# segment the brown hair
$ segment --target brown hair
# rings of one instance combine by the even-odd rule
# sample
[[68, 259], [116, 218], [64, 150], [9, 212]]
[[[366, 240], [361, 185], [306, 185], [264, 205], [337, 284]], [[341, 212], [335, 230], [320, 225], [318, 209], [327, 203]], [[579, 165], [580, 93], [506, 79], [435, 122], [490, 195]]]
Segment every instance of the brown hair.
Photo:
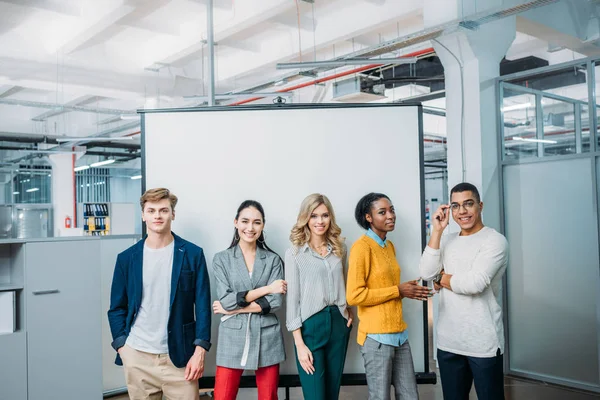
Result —
[[140, 201], [141, 208], [143, 213], [144, 207], [146, 202], [150, 201], [151, 202], [157, 202], [164, 199], [169, 199], [172, 210], [173, 212], [175, 209], [175, 207], [178, 201], [178, 198], [166, 188], [154, 188], [148, 190], [141, 196]]

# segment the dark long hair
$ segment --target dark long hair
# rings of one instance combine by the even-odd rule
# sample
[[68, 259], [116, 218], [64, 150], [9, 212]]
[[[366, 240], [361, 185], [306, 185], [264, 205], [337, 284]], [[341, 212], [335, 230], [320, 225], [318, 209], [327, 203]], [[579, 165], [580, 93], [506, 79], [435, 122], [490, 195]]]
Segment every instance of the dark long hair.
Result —
[[[237, 220], [240, 214], [244, 209], [252, 207], [258, 210], [262, 216], [263, 224], [265, 223], [265, 215], [264, 210], [262, 206], [258, 201], [252, 200], [244, 200], [240, 205], [237, 210], [235, 218]], [[263, 230], [257, 240], [257, 246], [262, 249], [274, 253], [281, 259], [279, 255], [267, 245], [265, 239]], [[233, 238], [229, 247], [230, 248], [237, 246], [240, 240], [239, 235], [237, 235], [237, 229], [238, 228], [234, 227], [234, 233]], [[283, 265], [283, 259], [282, 262]]]

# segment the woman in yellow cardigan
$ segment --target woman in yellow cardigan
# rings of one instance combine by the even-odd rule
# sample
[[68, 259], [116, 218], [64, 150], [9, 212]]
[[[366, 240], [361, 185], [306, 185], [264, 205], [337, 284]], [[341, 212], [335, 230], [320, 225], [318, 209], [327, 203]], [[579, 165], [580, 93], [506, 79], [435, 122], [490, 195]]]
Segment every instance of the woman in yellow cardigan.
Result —
[[418, 399], [418, 395], [413, 363], [408, 337], [407, 325], [403, 319], [402, 308], [402, 298], [408, 298], [425, 301], [430, 295], [430, 290], [414, 281], [400, 283], [401, 269], [396, 259], [395, 246], [386, 237], [387, 233], [394, 230], [396, 217], [394, 207], [387, 195], [379, 193], [370, 193], [362, 197], [355, 209], [355, 219], [367, 232], [353, 244], [350, 253], [346, 295], [348, 304], [358, 306], [358, 316], [359, 320], [357, 340], [364, 362], [370, 400], [390, 400], [390, 385], [394, 386], [396, 399], [409, 400]]

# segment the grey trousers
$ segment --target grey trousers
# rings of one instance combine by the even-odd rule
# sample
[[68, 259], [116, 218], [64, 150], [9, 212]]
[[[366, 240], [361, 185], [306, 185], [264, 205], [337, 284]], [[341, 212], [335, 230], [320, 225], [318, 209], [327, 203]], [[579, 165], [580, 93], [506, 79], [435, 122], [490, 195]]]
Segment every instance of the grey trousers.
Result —
[[369, 395], [369, 400], [391, 400], [390, 385], [394, 386], [396, 400], [418, 400], [418, 394], [413, 362], [409, 343], [406, 341], [402, 346], [398, 347], [382, 344], [368, 337], [363, 346], [359, 346], [364, 362]]

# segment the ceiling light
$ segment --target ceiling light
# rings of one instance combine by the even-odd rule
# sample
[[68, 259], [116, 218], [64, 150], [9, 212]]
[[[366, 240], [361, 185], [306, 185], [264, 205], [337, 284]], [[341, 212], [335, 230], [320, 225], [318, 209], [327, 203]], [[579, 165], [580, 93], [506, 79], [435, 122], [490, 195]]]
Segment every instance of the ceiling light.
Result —
[[515, 141], [531, 142], [536, 143], [540, 143], [555, 144], [558, 142], [553, 140], [538, 139], [534, 139], [518, 137], [513, 137], [512, 140]]
[[31, 193], [29, 192], [34, 192], [39, 191], [39, 188], [30, 188], [32, 189], [27, 189], [26, 192]]
[[515, 110], [528, 108], [532, 106], [532, 104], [528, 102], [529, 103], [525, 103], [508, 106], [501, 109], [502, 112], [512, 111]]
[[141, 117], [137, 114], [121, 114], [120, 117], [121, 120], [133, 120], [138, 119]]
[[141, 179], [142, 177], [142, 175], [134, 175], [136, 176], [131, 176], [130, 179], [134, 180]]
[[132, 140], [133, 138], [128, 136], [114, 137], [87, 137], [83, 136], [81, 137], [65, 137], [57, 138], [56, 141], [60, 143], [61, 142], [74, 142], [83, 140], [87, 141], [100, 142], [106, 142], [126, 140]]
[[90, 168], [90, 166], [89, 165], [85, 165], [83, 166], [75, 167], [74, 170], [76, 172], [85, 170]]
[[12, 193], [14, 194], [12, 195], [17, 195], [21, 193], [17, 191]]
[[302, 62], [286, 63], [276, 63], [276, 69], [305, 69], [318, 68], [335, 67], [351, 65], [391, 64], [395, 65], [406, 64], [413, 64], [417, 62], [418, 58], [414, 57], [405, 57], [399, 58], [359, 59], [348, 59], [325, 61]]
[[97, 167], [106, 165], [114, 163], [117, 160], [111, 159], [107, 159], [109, 160], [106, 160], [94, 163], [91, 164], [90, 167]]

